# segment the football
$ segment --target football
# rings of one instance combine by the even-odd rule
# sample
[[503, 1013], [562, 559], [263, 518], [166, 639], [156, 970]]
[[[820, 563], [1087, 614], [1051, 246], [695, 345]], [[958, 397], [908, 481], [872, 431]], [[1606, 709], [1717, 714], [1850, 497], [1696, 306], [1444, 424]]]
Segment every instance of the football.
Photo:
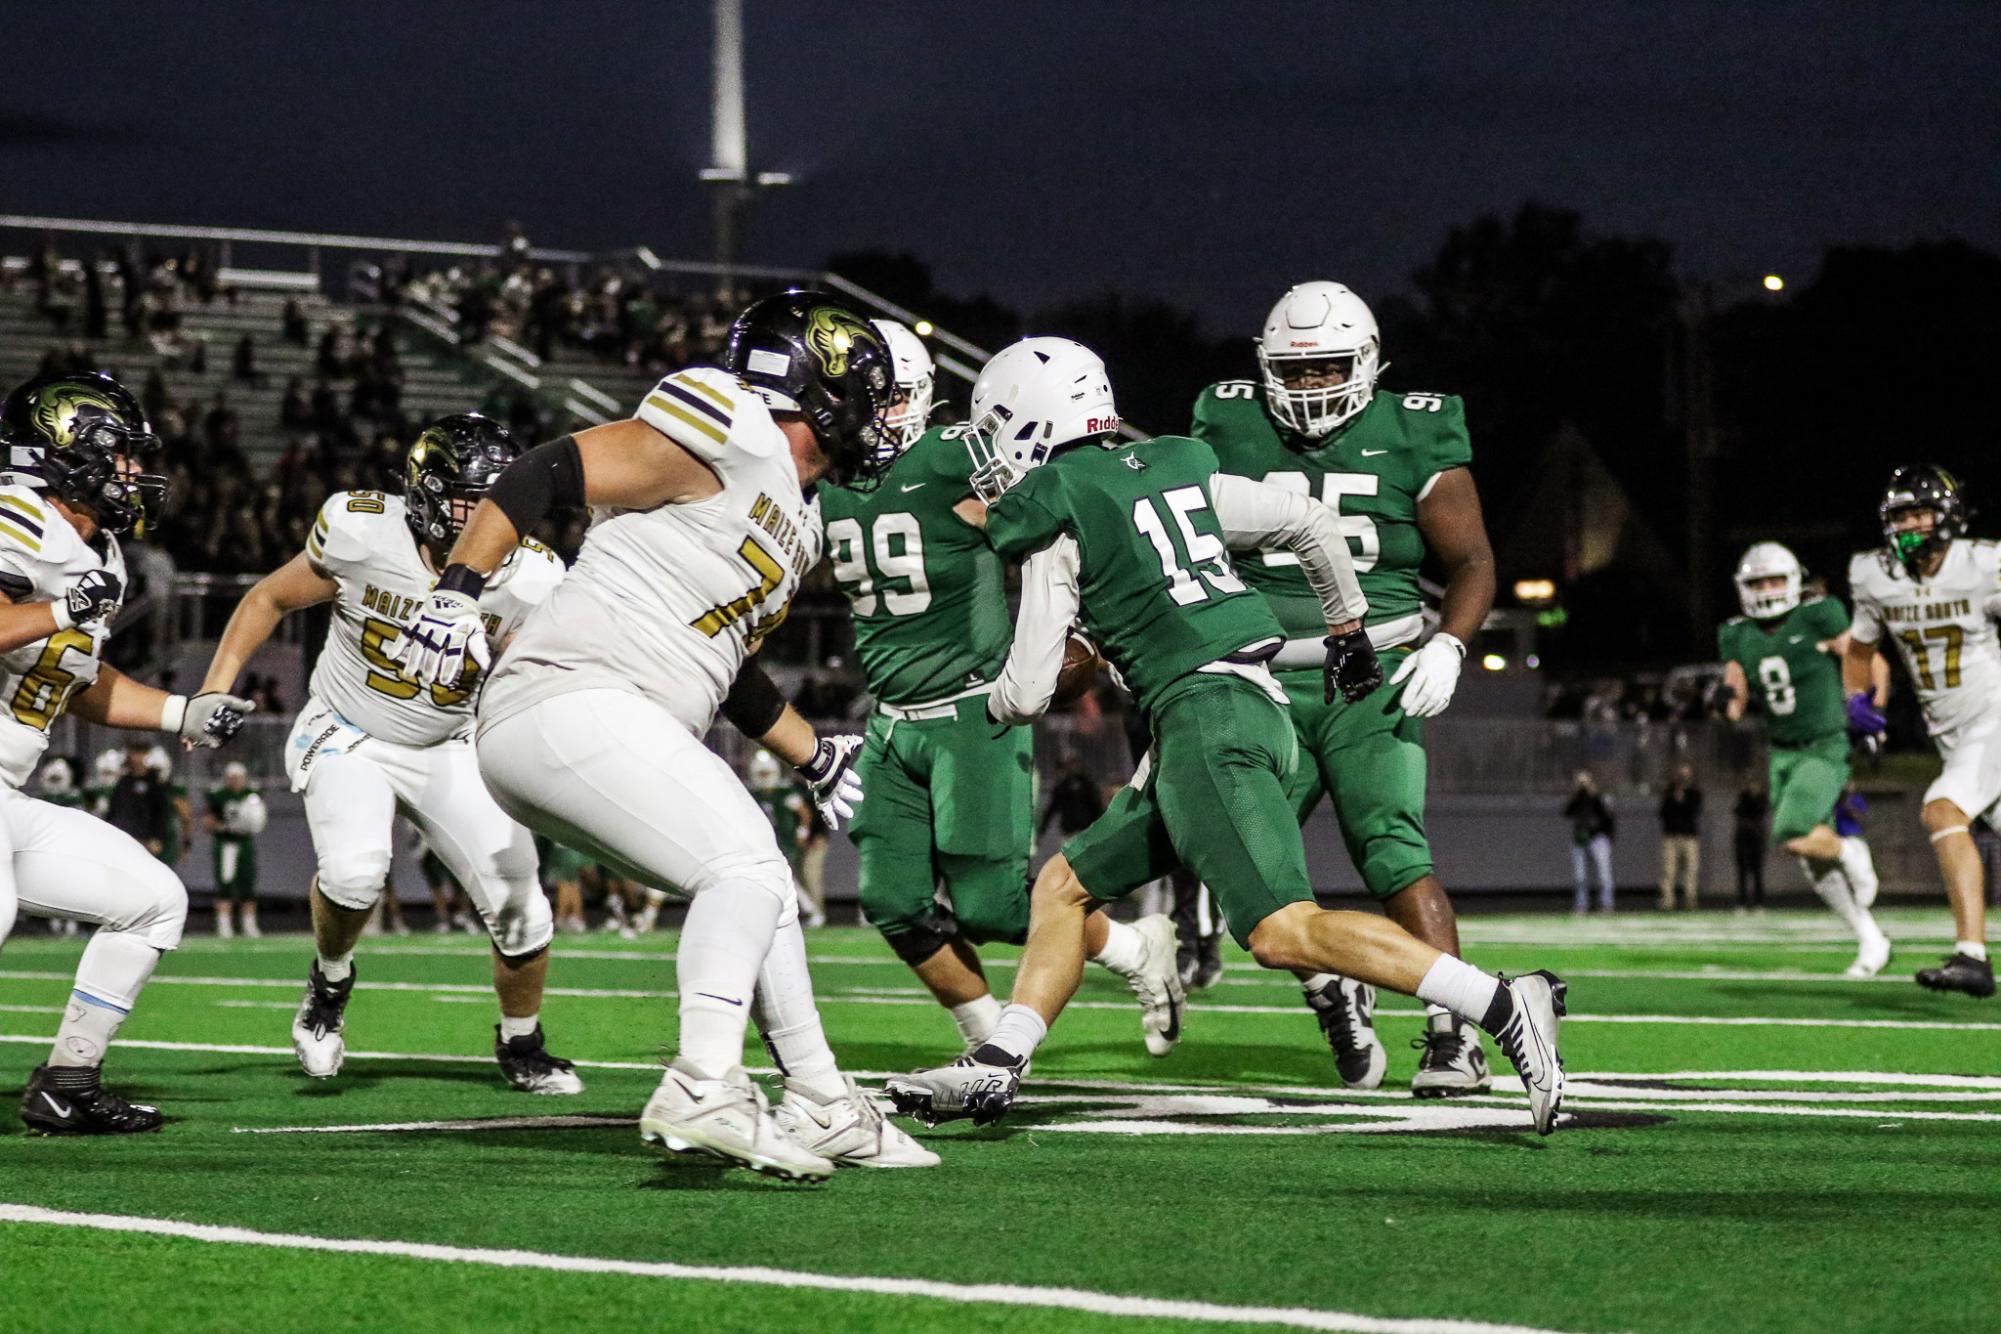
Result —
[[1052, 701], [1052, 706], [1063, 706], [1074, 702], [1088, 692], [1095, 683], [1102, 660], [1091, 642], [1081, 635], [1072, 632], [1067, 639], [1063, 660]]

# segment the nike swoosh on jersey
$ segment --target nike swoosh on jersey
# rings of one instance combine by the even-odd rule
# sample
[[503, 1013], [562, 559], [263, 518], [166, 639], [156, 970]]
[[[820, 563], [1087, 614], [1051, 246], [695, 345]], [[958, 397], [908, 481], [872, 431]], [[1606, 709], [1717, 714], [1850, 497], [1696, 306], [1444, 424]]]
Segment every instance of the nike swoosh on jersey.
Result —
[[908, 493], [927, 485], [927, 483], [921, 482], [913, 484], [905, 484], [901, 486], [901, 492]]
[[1361, 457], [1373, 457], [1382, 455], [1390, 452], [1386, 449], [1382, 450], [1370, 450], [1364, 449], [1360, 451]]

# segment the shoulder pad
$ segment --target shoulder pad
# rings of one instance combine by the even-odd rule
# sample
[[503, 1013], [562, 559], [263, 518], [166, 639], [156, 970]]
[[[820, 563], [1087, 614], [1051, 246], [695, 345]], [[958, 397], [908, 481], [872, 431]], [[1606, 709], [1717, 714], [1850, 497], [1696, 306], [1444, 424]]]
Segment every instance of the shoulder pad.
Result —
[[45, 559], [45, 546], [52, 546], [59, 536], [52, 531], [52, 525], [59, 524], [67, 530], [67, 522], [51, 512], [45, 500], [30, 488], [20, 485], [0, 486], [0, 551], [17, 558]]
[[358, 490], [334, 493], [324, 503], [307, 538], [306, 551], [311, 562], [328, 568], [364, 560], [389, 538], [387, 529], [405, 532], [402, 498], [378, 491]]
[[663, 377], [647, 395], [635, 415], [704, 462], [715, 463], [734, 450], [755, 458], [766, 458], [783, 450], [784, 442], [762, 400], [729, 373], [710, 367], [693, 367]]
[[531, 605], [540, 603], [568, 573], [557, 553], [537, 539], [530, 537], [523, 539], [504, 567], [506, 571], [505, 585], [518, 601]]

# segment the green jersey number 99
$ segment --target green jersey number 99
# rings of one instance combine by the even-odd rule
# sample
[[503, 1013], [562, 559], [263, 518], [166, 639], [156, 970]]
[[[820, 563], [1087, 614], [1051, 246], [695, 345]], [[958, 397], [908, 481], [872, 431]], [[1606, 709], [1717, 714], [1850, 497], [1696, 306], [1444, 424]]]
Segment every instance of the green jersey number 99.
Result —
[[846, 517], [827, 522], [826, 533], [834, 576], [849, 597], [855, 616], [870, 616], [876, 614], [879, 594], [882, 607], [892, 616], [918, 615], [931, 606], [932, 594], [924, 567], [922, 535], [918, 519], [908, 512], [877, 515], [866, 537], [860, 520]]

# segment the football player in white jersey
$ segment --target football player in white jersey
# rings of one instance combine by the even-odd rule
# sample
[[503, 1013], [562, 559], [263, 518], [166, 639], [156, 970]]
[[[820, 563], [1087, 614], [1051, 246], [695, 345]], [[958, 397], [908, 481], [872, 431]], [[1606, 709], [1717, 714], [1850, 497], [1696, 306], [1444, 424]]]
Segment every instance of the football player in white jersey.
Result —
[[1951, 474], [1933, 465], [1900, 466], [1892, 475], [1878, 510], [1886, 546], [1855, 554], [1848, 570], [1855, 615], [1842, 665], [1851, 727], [1861, 735], [1881, 737], [1885, 722], [1871, 687], [1873, 662], [1886, 636], [1895, 639], [1916, 689], [1930, 733], [1945, 765], [1925, 794], [1921, 817], [1937, 856], [1955, 921], [1955, 951], [1940, 966], [1919, 970], [1915, 980], [1929, 989], [1992, 997], [1997, 989], [1986, 946], [1982, 861], [1969, 826], [2001, 804], [2001, 639], [1994, 620], [2001, 615], [2001, 544], [1963, 536], [1967, 514], [1960, 486]]
[[159, 446], [136, 399], [108, 375], [89, 373], [40, 376], [12, 391], [0, 409], [0, 637], [0, 870], [0, 943], [4, 943], [18, 913], [95, 924], [48, 1061], [34, 1071], [24, 1093], [20, 1115], [29, 1128], [54, 1135], [157, 1131], [164, 1120], [156, 1108], [129, 1102], [101, 1086], [100, 1072], [108, 1047], [161, 957], [180, 942], [187, 910], [186, 892], [177, 876], [132, 837], [82, 811], [31, 798], [23, 790], [47, 748], [49, 727], [66, 711], [102, 725], [177, 733], [192, 743], [213, 747], [233, 733], [254, 705], [225, 694], [175, 695], [137, 683], [99, 659], [123, 599], [127, 572], [116, 534], [140, 530], [166, 501], [165, 479], [139, 474], [139, 460]]
[[[642, 1138], [673, 1151], [705, 1152], [782, 1178], [822, 1179], [836, 1163], [929, 1167], [938, 1159], [895, 1127], [837, 1066], [816, 1012], [790, 868], [758, 806], [727, 764], [701, 743], [717, 712], [800, 772], [830, 825], [853, 812], [858, 737], [821, 737], [788, 705], [752, 655], [784, 617], [801, 576], [819, 559], [819, 527], [803, 489], [822, 476], [849, 481], [879, 466], [894, 372], [879, 334], [839, 297], [796, 291], [754, 303], [732, 325], [720, 368], [694, 367], [666, 377], [646, 396], [636, 416], [538, 446], [505, 472], [470, 520], [435, 591], [395, 650], [413, 680], [449, 679], [486, 652], [473, 600], [517, 538], [553, 506], [590, 504], [595, 517], [570, 578], [530, 617], [496, 670], [479, 708], [480, 773], [504, 807], [535, 829], [631, 878], [691, 899], [678, 950], [679, 1051], [640, 1118]], [[764, 1036], [785, 1076], [783, 1102], [773, 1113], [740, 1064], [752, 1001]]]
[[[480, 779], [471, 739], [479, 669], [423, 685], [404, 676], [383, 650], [400, 632], [402, 620], [429, 595], [446, 552], [479, 497], [521, 450], [502, 426], [475, 413], [434, 421], [410, 445], [402, 497], [371, 491], [339, 492], [326, 499], [302, 552], [247, 592], [224, 631], [206, 675], [208, 688], [227, 689], [286, 614], [331, 601], [335, 611], [285, 756], [292, 789], [302, 793], [318, 866], [309, 895], [317, 954], [292, 1029], [294, 1049], [306, 1073], [318, 1079], [338, 1075], [344, 1059], [343, 1016], [355, 982], [354, 948], [388, 883], [398, 811], [412, 820], [470, 897], [492, 940], [494, 985], [500, 1008], [494, 1055], [511, 1087], [536, 1094], [576, 1094], [583, 1086], [569, 1063], [548, 1053], [539, 1021], [554, 919], [539, 884], [532, 836], [497, 806]], [[506, 552], [476, 607], [482, 626], [500, 644], [564, 577], [561, 561], [541, 543], [525, 539]]]

